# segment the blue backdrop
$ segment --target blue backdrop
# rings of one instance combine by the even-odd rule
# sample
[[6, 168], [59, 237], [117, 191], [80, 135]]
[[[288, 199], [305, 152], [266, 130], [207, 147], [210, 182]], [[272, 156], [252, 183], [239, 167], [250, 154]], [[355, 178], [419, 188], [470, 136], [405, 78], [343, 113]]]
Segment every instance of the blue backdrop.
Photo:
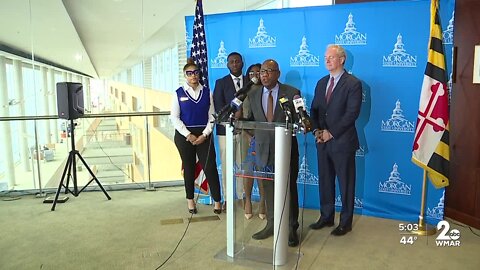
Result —
[[[346, 69], [363, 82], [363, 102], [360, 116], [357, 122], [361, 146], [357, 153], [357, 176], [355, 206], [356, 213], [400, 220], [417, 221], [421, 202], [423, 171], [411, 162], [412, 145], [423, 77], [426, 64], [429, 36], [430, 0], [418, 1], [382, 2], [243, 12], [205, 16], [205, 24], [209, 56], [209, 82], [213, 90], [215, 80], [228, 74], [226, 58], [230, 52], [237, 51], [243, 55], [246, 69], [250, 64], [259, 63], [270, 57], [278, 61], [281, 71], [280, 81], [299, 88], [307, 104], [311, 104], [317, 81], [328, 73], [324, 66], [323, 55], [328, 44], [341, 44], [347, 51]], [[313, 135], [299, 136], [301, 167], [298, 182], [300, 206], [319, 209], [318, 178], [316, 152]], [[451, 79], [451, 60], [452, 56], [454, 0], [441, 0], [440, 7], [448, 74]], [[436, 189], [429, 183], [426, 210], [427, 222], [434, 224], [443, 219], [444, 189]], [[190, 48], [193, 22], [193, 17], [186, 17], [187, 48]], [[337, 206], [341, 206], [340, 198], [337, 190]], [[254, 195], [258, 196], [258, 189], [254, 189]]]

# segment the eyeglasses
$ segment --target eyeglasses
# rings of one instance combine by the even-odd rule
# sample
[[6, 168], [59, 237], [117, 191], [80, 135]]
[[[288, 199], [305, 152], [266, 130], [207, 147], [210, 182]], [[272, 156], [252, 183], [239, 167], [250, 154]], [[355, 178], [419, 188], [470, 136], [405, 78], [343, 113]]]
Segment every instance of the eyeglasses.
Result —
[[273, 73], [274, 72], [278, 71], [278, 69], [272, 69], [268, 68], [270, 69], [264, 69], [260, 70], [260, 74], [263, 75], [268, 74], [268, 75]]
[[195, 69], [197, 70], [189, 70], [185, 71], [185, 75], [189, 77], [196, 75], [199, 75], [200, 71], [201, 70]]
[[325, 62], [326, 60], [330, 60], [330, 61], [335, 59], [340, 57], [338, 56], [325, 56], [324, 58]]
[[252, 71], [248, 73], [250, 76], [257, 75], [261, 74], [259, 73], [261, 72], [256, 72]]

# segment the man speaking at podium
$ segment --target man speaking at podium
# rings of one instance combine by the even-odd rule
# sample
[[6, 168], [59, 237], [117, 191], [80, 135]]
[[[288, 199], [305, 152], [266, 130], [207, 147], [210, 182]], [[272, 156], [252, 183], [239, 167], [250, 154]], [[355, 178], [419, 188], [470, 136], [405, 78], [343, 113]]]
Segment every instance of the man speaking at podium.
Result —
[[[291, 101], [295, 95], [300, 95], [300, 91], [294, 87], [278, 82], [280, 76], [280, 72], [278, 64], [275, 60], [269, 59], [263, 62], [260, 72], [260, 77], [263, 87], [260, 91], [254, 91], [249, 94], [250, 104], [250, 111], [247, 119], [263, 122], [276, 122], [285, 123], [286, 118], [285, 114], [279, 104], [279, 99], [283, 97], [287, 98]], [[292, 136], [290, 170], [290, 203], [289, 232], [288, 245], [292, 247], [297, 246], [299, 242], [297, 233], [299, 208], [298, 204], [297, 181], [299, 166], [299, 161], [298, 144], [296, 138]], [[275, 138], [273, 131], [255, 131], [256, 164], [258, 168], [269, 167], [273, 168], [275, 156]], [[274, 181], [265, 180], [263, 182], [265, 193], [265, 199], [267, 207], [267, 223], [264, 229], [254, 234], [252, 238], [258, 240], [268, 238], [274, 234]], [[282, 196], [280, 193], [276, 196]], [[294, 115], [295, 120], [297, 115]]]

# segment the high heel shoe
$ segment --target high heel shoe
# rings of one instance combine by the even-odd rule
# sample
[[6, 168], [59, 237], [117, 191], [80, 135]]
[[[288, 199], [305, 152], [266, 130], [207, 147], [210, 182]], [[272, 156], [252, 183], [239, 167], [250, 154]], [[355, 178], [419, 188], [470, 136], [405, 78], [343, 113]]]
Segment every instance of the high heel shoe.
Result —
[[252, 212], [252, 204], [250, 200], [245, 200], [244, 207], [245, 214], [244, 215], [246, 220], [247, 220], [251, 219], [253, 215]]
[[[191, 214], [197, 214], [198, 211], [197, 210], [195, 202], [192, 200], [187, 199], [187, 204], [188, 212]], [[192, 206], [190, 206], [192, 204], [193, 204], [193, 208], [190, 207]], [[190, 202], [190, 205], [189, 205], [189, 201]]]
[[214, 205], [214, 207], [213, 212], [218, 215], [222, 213], [222, 209], [220, 204], [219, 202], [215, 202]]
[[266, 214], [259, 213], [258, 215], [261, 220], [264, 220], [266, 218]]

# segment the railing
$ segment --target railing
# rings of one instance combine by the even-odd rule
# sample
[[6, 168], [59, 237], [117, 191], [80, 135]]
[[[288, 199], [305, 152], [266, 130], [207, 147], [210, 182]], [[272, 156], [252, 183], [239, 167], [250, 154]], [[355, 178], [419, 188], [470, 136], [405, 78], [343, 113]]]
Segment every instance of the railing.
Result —
[[[73, 130], [69, 125], [70, 120], [59, 119], [55, 116], [0, 117], [0, 122], [7, 122], [14, 133], [20, 135], [3, 142], [6, 146], [0, 169], [0, 190], [37, 190], [41, 193], [46, 189], [55, 189], [58, 185], [70, 150], [70, 132], [75, 132], [75, 147], [86, 161], [102, 184], [111, 188], [118, 186], [126, 186], [150, 188], [157, 186], [172, 184], [181, 184], [181, 162], [172, 139], [173, 128], [168, 120], [169, 112], [89, 114], [73, 121], [74, 125]], [[82, 167], [78, 165], [78, 184], [81, 185], [88, 182], [91, 177]], [[153, 124], [152, 121], [159, 121], [160, 118], [163, 125]], [[46, 130], [53, 130], [51, 134], [47, 134]], [[173, 154], [165, 155], [166, 151]]]

